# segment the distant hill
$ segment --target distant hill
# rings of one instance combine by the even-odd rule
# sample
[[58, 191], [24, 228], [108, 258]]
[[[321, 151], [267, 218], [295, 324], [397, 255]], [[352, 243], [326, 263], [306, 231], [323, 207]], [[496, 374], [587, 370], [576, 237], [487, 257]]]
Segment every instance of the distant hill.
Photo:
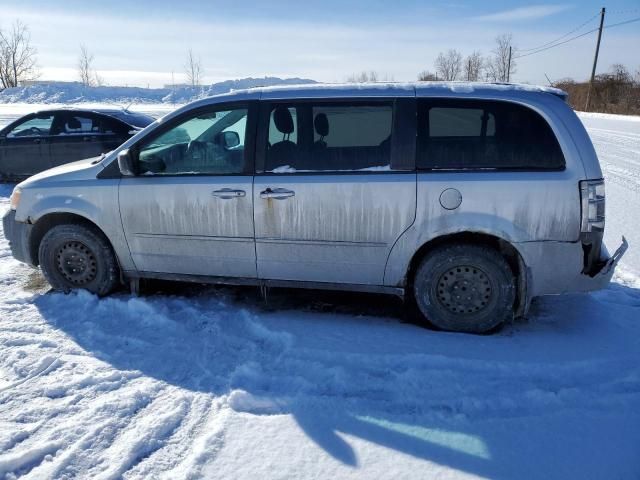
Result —
[[254, 78], [248, 78], [229, 80], [199, 87], [177, 86], [170, 88], [149, 88], [111, 86], [87, 87], [78, 82], [40, 82], [32, 85], [10, 88], [0, 91], [0, 103], [80, 103], [84, 102], [145, 103], [186, 103], [195, 99], [228, 92], [233, 90], [264, 86], [288, 85], [318, 83], [314, 80], [301, 78], [284, 78], [272, 77]]

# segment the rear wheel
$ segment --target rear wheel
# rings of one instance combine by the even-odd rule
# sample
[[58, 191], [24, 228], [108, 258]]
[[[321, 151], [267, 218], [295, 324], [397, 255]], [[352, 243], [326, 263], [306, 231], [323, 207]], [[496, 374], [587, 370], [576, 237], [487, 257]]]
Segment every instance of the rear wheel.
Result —
[[422, 261], [415, 274], [413, 292], [418, 309], [432, 324], [444, 330], [475, 333], [484, 333], [513, 318], [513, 311], [515, 296], [515, 281], [512, 271], [503, 257], [496, 251], [489, 247], [477, 245], [456, 244], [438, 248], [429, 253]]
[[114, 253], [105, 237], [99, 232], [92, 228], [83, 225], [73, 224], [65, 224], [53, 227], [44, 235], [39, 248], [39, 258], [42, 271], [46, 279], [54, 289], [67, 292], [76, 289], [84, 289], [101, 296], [107, 295], [119, 284], [118, 268]]

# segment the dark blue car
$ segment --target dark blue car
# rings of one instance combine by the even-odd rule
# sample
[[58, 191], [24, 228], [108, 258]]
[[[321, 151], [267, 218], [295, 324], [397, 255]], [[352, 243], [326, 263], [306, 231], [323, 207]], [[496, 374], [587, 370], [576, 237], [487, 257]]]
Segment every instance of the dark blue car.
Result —
[[131, 112], [121, 109], [74, 109], [67, 108], [41, 111], [29, 114], [13, 122], [0, 131], [0, 179], [5, 181], [23, 179], [37, 173], [62, 164], [93, 157], [112, 150], [124, 142], [139, 130], [154, 122], [154, 118], [144, 114]]

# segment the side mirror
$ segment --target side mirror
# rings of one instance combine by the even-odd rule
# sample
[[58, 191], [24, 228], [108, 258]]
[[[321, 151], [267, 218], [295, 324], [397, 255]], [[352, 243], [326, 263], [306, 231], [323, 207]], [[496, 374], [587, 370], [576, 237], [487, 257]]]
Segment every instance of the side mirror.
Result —
[[117, 159], [120, 172], [123, 176], [135, 176], [135, 172], [133, 164], [133, 160], [130, 152], [127, 148], [119, 153]]
[[220, 133], [221, 137], [220, 142], [225, 149], [230, 149], [236, 147], [240, 144], [240, 138], [238, 133], [234, 131], [226, 131]]

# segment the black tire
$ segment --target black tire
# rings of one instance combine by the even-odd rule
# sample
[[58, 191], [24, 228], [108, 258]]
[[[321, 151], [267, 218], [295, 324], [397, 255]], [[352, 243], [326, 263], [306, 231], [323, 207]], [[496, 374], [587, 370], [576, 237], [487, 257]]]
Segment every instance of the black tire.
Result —
[[43, 237], [39, 247], [39, 262], [44, 276], [53, 289], [66, 292], [76, 289], [84, 289], [100, 296], [108, 295], [119, 283], [118, 265], [111, 247], [102, 233], [93, 228], [78, 224], [62, 224], [51, 228]]
[[495, 250], [487, 246], [463, 244], [454, 244], [435, 249], [422, 260], [414, 276], [413, 293], [418, 308], [427, 320], [437, 327], [443, 330], [472, 333], [485, 333], [514, 318], [515, 278], [505, 259]]

